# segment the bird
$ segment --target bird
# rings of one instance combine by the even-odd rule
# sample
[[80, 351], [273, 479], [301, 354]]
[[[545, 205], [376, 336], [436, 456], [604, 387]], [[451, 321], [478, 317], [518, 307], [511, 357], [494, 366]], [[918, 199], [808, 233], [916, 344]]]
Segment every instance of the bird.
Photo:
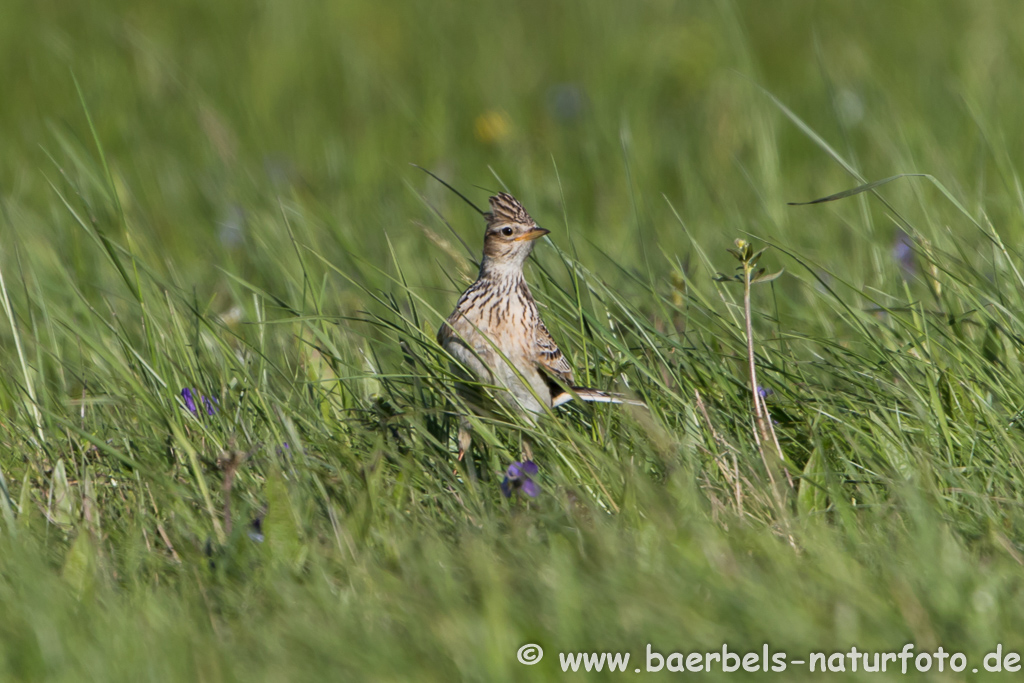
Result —
[[[453, 372], [463, 380], [459, 387], [460, 394], [475, 412], [484, 412], [487, 401], [480, 384], [498, 387], [497, 398], [508, 407], [530, 419], [576, 398], [586, 401], [646, 405], [641, 402], [610, 393], [575, 385], [572, 368], [546, 327], [524, 276], [523, 268], [538, 239], [550, 233], [533, 220], [519, 201], [509, 194], [502, 192], [489, 198], [490, 212], [481, 212], [486, 220], [483, 255], [477, 280], [461, 295], [453, 312], [439, 328], [437, 342], [458, 362]], [[457, 457], [461, 460], [470, 447], [472, 439], [468, 418], [460, 416]], [[529, 439], [523, 439], [523, 453], [526, 460], [533, 460]]]

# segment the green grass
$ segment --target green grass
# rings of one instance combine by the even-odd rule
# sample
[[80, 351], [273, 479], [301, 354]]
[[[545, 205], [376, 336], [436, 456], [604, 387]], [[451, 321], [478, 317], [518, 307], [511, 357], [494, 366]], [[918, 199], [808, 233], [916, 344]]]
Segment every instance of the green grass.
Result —
[[[1020, 363], [1024, 334], [1024, 205], [1019, 174], [1021, 33], [1017, 4], [746, 2], [597, 2], [472, 3], [460, 8], [410, 0], [388, 10], [373, 3], [9, 3], [0, 9], [0, 311], [0, 678], [7, 680], [526, 680], [562, 678], [558, 652], [627, 651], [642, 669], [646, 652], [760, 651], [764, 642], [798, 660], [813, 652], [944, 650], [968, 656], [965, 674], [912, 674], [962, 680], [993, 649], [1024, 650], [1024, 383]], [[651, 408], [570, 404], [536, 426], [481, 422], [471, 464], [454, 460], [451, 372], [433, 334], [475, 272], [483, 228], [478, 215], [410, 163], [427, 166], [484, 206], [488, 192], [508, 188], [548, 230], [527, 272], [545, 319], [583, 384], [641, 396]], [[760, 264], [784, 275], [752, 290], [756, 366], [785, 462], [755, 442], [741, 287], [715, 277], [735, 273], [734, 239], [769, 247]], [[503, 498], [498, 484], [528, 430], [541, 467], [538, 499]], [[902, 173], [913, 174], [830, 203], [790, 206]], [[185, 410], [183, 387], [217, 400], [215, 415]], [[544, 661], [527, 668], [515, 659], [521, 644], [542, 644]], [[262, 517], [265, 542], [249, 539], [249, 520]], [[781, 675], [816, 680], [803, 665]], [[902, 242], [913, 255], [902, 264], [893, 251]]]

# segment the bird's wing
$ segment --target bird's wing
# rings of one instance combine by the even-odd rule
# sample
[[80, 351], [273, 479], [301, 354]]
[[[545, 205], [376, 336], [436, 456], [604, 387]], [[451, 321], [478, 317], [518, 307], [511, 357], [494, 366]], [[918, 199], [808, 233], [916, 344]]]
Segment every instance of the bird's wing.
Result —
[[573, 373], [566, 358], [560, 350], [543, 323], [539, 322], [536, 329], [535, 338], [535, 356], [537, 365], [547, 372], [556, 377], [565, 384], [569, 386], [573, 386]]
[[[552, 407], [556, 407], [570, 401], [575, 397], [587, 402], [602, 402], [634, 405], [646, 407], [644, 402], [617, 394], [584, 387], [574, 386], [572, 371], [566, 358], [559, 349], [546, 328], [541, 321], [537, 327], [536, 338], [536, 354], [537, 362], [548, 379], [552, 395]], [[571, 388], [568, 392], [564, 390], [553, 381], [552, 376]]]

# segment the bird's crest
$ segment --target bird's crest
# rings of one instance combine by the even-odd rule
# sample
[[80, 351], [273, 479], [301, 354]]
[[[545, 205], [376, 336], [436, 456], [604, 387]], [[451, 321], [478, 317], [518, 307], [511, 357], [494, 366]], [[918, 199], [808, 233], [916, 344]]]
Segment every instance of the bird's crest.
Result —
[[520, 202], [509, 194], [503, 192], [489, 198], [491, 211], [485, 214], [489, 224], [504, 223], [513, 223], [530, 226], [535, 224]]

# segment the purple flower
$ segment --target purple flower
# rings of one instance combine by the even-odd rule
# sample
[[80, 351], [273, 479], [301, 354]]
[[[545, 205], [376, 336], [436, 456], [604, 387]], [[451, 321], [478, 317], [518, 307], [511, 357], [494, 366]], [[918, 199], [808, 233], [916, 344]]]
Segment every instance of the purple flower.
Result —
[[897, 231], [891, 252], [893, 258], [900, 267], [903, 273], [905, 279], [911, 277], [915, 274], [916, 269], [913, 239], [901, 229]]
[[516, 491], [520, 490], [531, 498], [536, 497], [540, 491], [538, 484], [531, 478], [538, 474], [538, 466], [533, 461], [513, 462], [508, 469], [506, 475], [501, 484], [501, 489], [504, 496], [508, 498]]
[[[216, 413], [216, 409], [213, 404], [209, 398], [205, 396], [201, 396], [204, 405], [207, 411], [207, 414], [212, 416]], [[214, 397], [213, 401], [218, 401]]]
[[181, 394], [186, 408], [194, 415], [199, 415], [196, 400], [197, 395], [205, 409], [207, 414], [212, 416], [217, 412], [214, 403], [219, 403], [216, 398], [211, 399], [201, 394], [197, 391], [195, 392], [190, 388], [187, 387], [182, 389]]
[[775, 393], [770, 387], [766, 387], [759, 385], [757, 387], [757, 393], [762, 400]]
[[193, 398], [192, 390], [186, 387], [182, 389], [181, 394], [185, 403], [186, 408], [193, 414], [197, 414], [197, 410], [196, 405]]
[[547, 107], [550, 114], [561, 122], [570, 122], [577, 119], [585, 113], [588, 105], [588, 100], [586, 92], [579, 83], [559, 83], [550, 87], [547, 92]]

